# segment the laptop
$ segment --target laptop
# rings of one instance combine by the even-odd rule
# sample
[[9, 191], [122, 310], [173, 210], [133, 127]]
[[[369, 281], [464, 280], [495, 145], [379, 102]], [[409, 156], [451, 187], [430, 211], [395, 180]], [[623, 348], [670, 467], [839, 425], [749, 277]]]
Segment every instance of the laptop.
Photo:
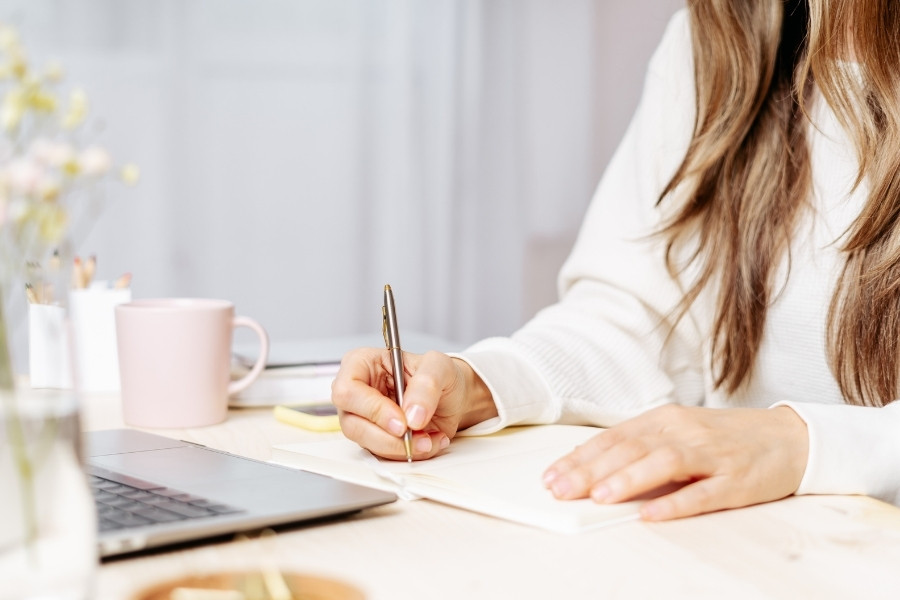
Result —
[[87, 469], [97, 506], [99, 554], [107, 558], [170, 545], [347, 514], [396, 501], [395, 494], [336, 480], [329, 477], [241, 457], [195, 444], [131, 429], [86, 432]]

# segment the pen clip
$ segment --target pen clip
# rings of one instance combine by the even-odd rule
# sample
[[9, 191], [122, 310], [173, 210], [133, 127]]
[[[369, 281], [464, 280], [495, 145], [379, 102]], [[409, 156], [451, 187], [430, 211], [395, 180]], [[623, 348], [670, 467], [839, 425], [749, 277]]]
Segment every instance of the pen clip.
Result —
[[388, 335], [388, 331], [387, 316], [386, 308], [383, 304], [382, 309], [382, 332], [386, 347], [389, 349], [391, 347]]

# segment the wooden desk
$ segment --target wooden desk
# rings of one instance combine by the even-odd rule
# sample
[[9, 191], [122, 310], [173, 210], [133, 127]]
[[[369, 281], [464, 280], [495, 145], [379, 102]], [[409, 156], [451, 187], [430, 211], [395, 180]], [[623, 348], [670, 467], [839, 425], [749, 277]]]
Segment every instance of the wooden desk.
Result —
[[[778, 502], [665, 523], [629, 522], [585, 534], [569, 536], [545, 532], [425, 501], [398, 502], [332, 522], [293, 529], [269, 540], [222, 543], [103, 564], [98, 573], [97, 599], [123, 600], [153, 583], [190, 574], [233, 569], [254, 569], [262, 556], [273, 556], [282, 569], [339, 579], [359, 587], [371, 600], [489, 598], [541, 599], [560, 598], [900, 598], [900, 509], [866, 497], [809, 496], [789, 498]], [[217, 426], [187, 430], [154, 430], [159, 433], [263, 460], [269, 457], [271, 445], [338, 435], [310, 433], [275, 421], [268, 409], [232, 410], [227, 422]], [[91, 397], [84, 408], [85, 429], [107, 429], [123, 425], [117, 397]]]

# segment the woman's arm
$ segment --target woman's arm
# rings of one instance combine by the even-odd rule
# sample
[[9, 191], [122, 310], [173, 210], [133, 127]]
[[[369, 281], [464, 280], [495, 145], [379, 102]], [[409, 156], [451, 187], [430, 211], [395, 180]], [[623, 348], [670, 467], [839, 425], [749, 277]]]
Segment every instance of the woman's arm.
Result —
[[498, 408], [498, 417], [471, 430], [479, 434], [515, 424], [558, 422], [611, 425], [664, 403], [698, 404], [703, 401], [702, 332], [689, 315], [672, 331], [669, 316], [682, 297], [682, 290], [665, 269], [665, 240], [652, 236], [664, 218], [657, 200], [682, 160], [691, 137], [695, 108], [690, 34], [687, 16], [683, 11], [674, 16], [651, 62], [639, 106], [593, 197], [575, 245], [560, 274], [560, 301], [542, 311], [510, 337], [485, 340], [457, 355], [468, 362], [489, 387]]

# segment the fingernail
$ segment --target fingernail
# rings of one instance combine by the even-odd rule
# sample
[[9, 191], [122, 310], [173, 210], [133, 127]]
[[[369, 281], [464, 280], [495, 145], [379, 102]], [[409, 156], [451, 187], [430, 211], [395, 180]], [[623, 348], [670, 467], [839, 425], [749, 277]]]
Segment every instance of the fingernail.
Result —
[[641, 507], [640, 512], [642, 519], [651, 521], [660, 520], [663, 516], [663, 509], [657, 503], [647, 503]]
[[445, 436], [441, 436], [439, 444], [441, 450], [445, 449], [450, 445], [450, 441], [449, 437]]
[[564, 478], [559, 478], [554, 481], [551, 486], [551, 490], [556, 497], [562, 497], [568, 494], [571, 489], [571, 484]]
[[425, 412], [422, 406], [416, 405], [412, 405], [406, 413], [407, 422], [410, 428], [417, 429], [422, 429], [425, 424]]
[[606, 485], [599, 485], [592, 489], [590, 494], [593, 501], [598, 503], [602, 503], [608, 500], [611, 496], [612, 492], [610, 488]]
[[431, 451], [432, 447], [432, 443], [430, 437], [426, 435], [416, 437], [414, 447], [417, 452], [426, 453]]
[[406, 426], [402, 422], [397, 419], [390, 419], [387, 425], [389, 432], [394, 435], [398, 437], [402, 436], [406, 430]]
[[545, 487], [549, 488], [554, 480], [557, 478], [558, 474], [554, 469], [549, 470], [543, 475], [542, 482]]

